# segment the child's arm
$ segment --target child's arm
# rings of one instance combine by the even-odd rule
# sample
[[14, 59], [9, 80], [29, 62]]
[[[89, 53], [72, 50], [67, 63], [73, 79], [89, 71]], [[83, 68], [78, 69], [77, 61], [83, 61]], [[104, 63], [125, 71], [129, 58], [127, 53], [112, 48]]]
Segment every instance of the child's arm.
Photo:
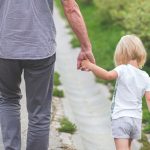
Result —
[[147, 104], [149, 111], [150, 113], [150, 91], [146, 91], [148, 92], [145, 92], [145, 96]]
[[115, 80], [118, 76], [117, 72], [113, 70], [112, 71], [108, 71], [94, 64], [93, 64], [87, 60], [84, 60], [82, 63], [82, 67], [88, 69], [93, 72], [96, 76], [104, 80]]

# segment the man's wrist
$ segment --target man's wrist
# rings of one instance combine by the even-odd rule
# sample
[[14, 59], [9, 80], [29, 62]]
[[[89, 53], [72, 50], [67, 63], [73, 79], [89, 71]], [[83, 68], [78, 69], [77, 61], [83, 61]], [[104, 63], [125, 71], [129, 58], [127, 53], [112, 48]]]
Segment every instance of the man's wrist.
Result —
[[92, 51], [92, 47], [90, 42], [86, 43], [81, 44], [82, 51]]

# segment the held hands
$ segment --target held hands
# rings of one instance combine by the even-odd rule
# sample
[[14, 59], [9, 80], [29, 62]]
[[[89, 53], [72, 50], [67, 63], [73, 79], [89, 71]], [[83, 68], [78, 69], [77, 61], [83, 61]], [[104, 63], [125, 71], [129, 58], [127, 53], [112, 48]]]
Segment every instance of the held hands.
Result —
[[92, 63], [87, 59], [85, 60], [83, 60], [81, 64], [82, 65], [82, 69], [83, 68], [86, 70], [90, 71], [92, 66]]
[[90, 70], [89, 66], [90, 68], [90, 64], [95, 64], [95, 61], [92, 51], [81, 51], [79, 54], [77, 62], [77, 68], [83, 71], [89, 71]]

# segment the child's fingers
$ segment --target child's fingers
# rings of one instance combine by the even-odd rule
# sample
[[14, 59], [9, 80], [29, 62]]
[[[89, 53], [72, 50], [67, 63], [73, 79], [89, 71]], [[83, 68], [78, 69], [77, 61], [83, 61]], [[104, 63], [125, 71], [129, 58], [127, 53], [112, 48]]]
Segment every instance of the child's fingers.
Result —
[[85, 66], [86, 64], [86, 60], [84, 60], [81, 62], [82, 66]]

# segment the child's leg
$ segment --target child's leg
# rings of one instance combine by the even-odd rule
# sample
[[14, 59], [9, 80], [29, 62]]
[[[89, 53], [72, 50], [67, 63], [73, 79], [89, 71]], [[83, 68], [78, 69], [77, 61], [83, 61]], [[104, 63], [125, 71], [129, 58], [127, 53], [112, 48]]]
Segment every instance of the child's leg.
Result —
[[129, 150], [131, 150], [132, 140], [133, 139], [129, 139]]
[[131, 143], [129, 139], [125, 139], [115, 138], [114, 140], [115, 142], [116, 150], [130, 150], [130, 147]]

